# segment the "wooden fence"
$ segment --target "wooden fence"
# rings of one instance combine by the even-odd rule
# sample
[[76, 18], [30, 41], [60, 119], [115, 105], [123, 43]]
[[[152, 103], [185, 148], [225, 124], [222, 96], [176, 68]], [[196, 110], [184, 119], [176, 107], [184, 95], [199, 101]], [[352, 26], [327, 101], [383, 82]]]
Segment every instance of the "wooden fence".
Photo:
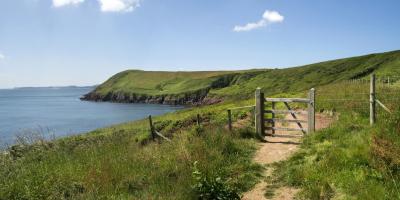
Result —
[[149, 120], [150, 132], [152, 140], [155, 140], [157, 138], [161, 138], [169, 142], [171, 142], [171, 140], [160, 133], [156, 130], [155, 129], [153, 124], [152, 117], [150, 114], [148, 118]]
[[[315, 131], [315, 89], [310, 90], [308, 98], [265, 98], [263, 93], [261, 92], [261, 88], [257, 88], [255, 95], [255, 121], [256, 131], [258, 135], [265, 136], [266, 134], [266, 130], [271, 130], [272, 134], [275, 134], [275, 131], [300, 131], [304, 133], [310, 133]], [[307, 104], [308, 108], [307, 112], [308, 118], [307, 120], [302, 120], [298, 119], [297, 115], [303, 113], [303, 111], [297, 111], [292, 109], [289, 103], [303, 103]], [[276, 122], [296, 123], [299, 128], [279, 128], [276, 126]], [[281, 119], [277, 118], [277, 114], [290, 114], [293, 119]], [[283, 103], [287, 110], [276, 110], [276, 103]], [[302, 125], [302, 123], [308, 123], [308, 127], [306, 130]], [[266, 105], [270, 103], [272, 108], [269, 110], [266, 109]], [[266, 114], [271, 114], [269, 118], [264, 115]], [[266, 125], [268, 122], [269, 126]]]
[[[151, 138], [153, 141], [157, 139], [155, 138], [160, 138], [165, 140], [169, 142], [171, 142], [171, 140], [163, 135], [155, 129], [153, 122], [152, 116], [150, 114], [148, 117], [150, 130], [150, 134]], [[197, 126], [200, 126], [201, 124], [201, 119], [200, 114], [197, 114], [196, 118], [196, 122]]]
[[[383, 109], [389, 113], [392, 113], [390, 109], [389, 109], [377, 98], [376, 93], [376, 78], [375, 74], [371, 74], [370, 81], [370, 124], [372, 125], [376, 123], [376, 119], [377, 113], [376, 105], [378, 105], [383, 108]], [[390, 85], [390, 80], [388, 77], [388, 81]]]
[[[232, 132], [232, 111], [243, 109], [251, 109], [251, 116], [253, 116], [256, 133], [262, 136], [266, 136], [266, 131], [270, 131], [273, 136], [276, 131], [301, 131], [303, 134], [315, 132], [315, 109], [316, 95], [314, 88], [310, 89], [308, 96], [308, 98], [265, 98], [263, 92], [261, 92], [261, 88], [257, 88], [255, 94], [255, 105], [231, 108], [227, 110], [228, 129]], [[372, 74], [370, 80], [370, 92], [369, 97], [370, 105], [370, 122], [372, 126], [376, 121], [376, 107], [378, 105], [391, 114], [391, 110], [386, 107], [376, 96], [376, 78], [374, 74]], [[155, 130], [151, 116], [150, 114], [149, 121], [151, 138], [154, 140], [157, 138], [161, 138], [170, 141], [170, 139], [162, 135], [162, 134]], [[307, 111], [292, 110], [290, 103], [303, 103], [307, 105]], [[284, 128], [275, 126], [277, 122], [286, 123], [293, 123], [297, 124], [298, 128]], [[293, 119], [285, 119], [276, 117], [280, 114], [290, 114]], [[276, 103], [283, 103], [286, 109], [282, 110], [277, 110]], [[197, 125], [201, 126], [201, 119], [199, 114], [197, 114], [196, 119]], [[298, 114], [307, 114], [307, 120], [299, 119]], [[302, 124], [307, 124], [307, 128], [304, 128]], [[270, 109], [266, 109], [267, 105], [270, 104]], [[390, 78], [386, 80], [390, 85]], [[362, 82], [366, 82], [369, 80], [362, 80]]]
[[250, 116], [253, 117], [255, 112], [255, 106], [253, 105], [249, 106], [247, 106], [231, 108], [227, 110], [228, 122], [228, 127], [229, 131], [232, 131], [232, 121], [233, 123], [232, 116], [232, 111], [236, 110], [251, 109], [251, 113]]

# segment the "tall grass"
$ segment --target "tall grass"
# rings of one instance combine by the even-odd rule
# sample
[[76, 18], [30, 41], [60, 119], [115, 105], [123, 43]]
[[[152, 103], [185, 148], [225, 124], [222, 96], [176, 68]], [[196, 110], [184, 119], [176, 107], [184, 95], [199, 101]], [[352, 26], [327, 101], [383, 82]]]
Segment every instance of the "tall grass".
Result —
[[[339, 120], [329, 128], [320, 131], [305, 138], [299, 151], [291, 158], [276, 165], [276, 172], [277, 176], [273, 181], [277, 184], [286, 184], [302, 189], [298, 196], [303, 199], [400, 199], [399, 155], [400, 151], [400, 113], [389, 114], [378, 107], [378, 124], [372, 127], [369, 125], [368, 114], [368, 103], [364, 109], [363, 104], [352, 103], [351, 99], [359, 98], [357, 91], [369, 90], [364, 85], [356, 84], [341, 83], [320, 88], [323, 90], [336, 91], [334, 96], [339, 99], [350, 99], [346, 101], [326, 101], [330, 98], [327, 94], [317, 101], [320, 110], [329, 109], [336, 109], [340, 114]], [[383, 101], [397, 96], [398, 88], [383, 88], [379, 86], [377, 91]], [[389, 104], [392, 110], [399, 110], [400, 99]]]
[[387, 114], [385, 118], [379, 124], [378, 128], [373, 130], [371, 149], [371, 154], [373, 158], [373, 165], [382, 175], [385, 180], [387, 180], [386, 184], [390, 186], [388, 193], [392, 196], [400, 200], [400, 108], [394, 114], [390, 115]]
[[196, 193], [191, 188], [194, 183], [192, 177], [193, 163], [198, 162], [198, 169], [208, 177], [221, 177], [225, 180], [240, 193], [250, 188], [256, 181], [260, 166], [251, 163], [251, 157], [255, 150], [254, 141], [233, 136], [216, 127], [209, 127], [203, 131], [188, 130], [176, 135], [172, 142], [150, 143], [144, 146], [128, 137], [117, 134], [88, 142], [76, 141], [71, 140], [67, 142], [40, 144], [20, 155], [12, 153], [0, 156], [0, 199], [196, 199]]

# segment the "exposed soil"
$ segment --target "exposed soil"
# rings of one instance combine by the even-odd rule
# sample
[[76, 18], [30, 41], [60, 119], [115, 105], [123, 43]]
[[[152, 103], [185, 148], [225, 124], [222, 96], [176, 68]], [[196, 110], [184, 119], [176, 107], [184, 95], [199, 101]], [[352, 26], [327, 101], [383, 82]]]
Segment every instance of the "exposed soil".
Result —
[[[268, 136], [265, 137], [266, 142], [259, 144], [259, 148], [254, 157], [254, 161], [260, 164], [265, 166], [264, 177], [273, 176], [273, 169], [267, 165], [280, 161], [285, 160], [290, 156], [297, 150], [303, 136], [303, 133], [299, 131], [300, 132], [277, 131], [274, 137]], [[242, 198], [244, 200], [264, 200], [268, 199], [265, 195], [266, 189], [270, 186], [268, 182], [264, 179], [250, 191], [246, 192]], [[298, 189], [287, 187], [283, 187], [274, 189], [274, 196], [269, 199], [277, 200], [289, 200], [293, 199], [295, 195], [298, 191]], [[316, 114], [316, 128], [317, 130], [325, 128], [329, 126], [335, 119], [324, 114]], [[291, 123], [287, 124], [277, 123], [276, 126], [278, 127], [293, 128], [299, 128], [296, 123]], [[307, 115], [300, 114], [296, 117], [301, 120], [307, 120]], [[289, 119], [293, 119], [291, 115], [289, 114], [284, 118]], [[307, 123], [302, 124], [303, 128], [307, 130]]]

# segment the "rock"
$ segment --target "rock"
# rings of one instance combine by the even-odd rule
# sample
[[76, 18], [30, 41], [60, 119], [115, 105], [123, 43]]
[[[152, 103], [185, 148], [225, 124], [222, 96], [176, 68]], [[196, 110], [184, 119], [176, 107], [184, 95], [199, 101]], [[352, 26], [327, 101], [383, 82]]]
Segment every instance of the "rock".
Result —
[[91, 92], [81, 97], [81, 100], [92, 101], [107, 101], [121, 103], [141, 103], [156, 104], [179, 105], [193, 105], [210, 104], [217, 103], [221, 101], [220, 99], [209, 98], [209, 99], [206, 98], [210, 88], [205, 88], [207, 89], [202, 89], [197, 91], [184, 93], [185, 94], [178, 94], [162, 95], [150, 96], [141, 94], [137, 94], [133, 93], [127, 94], [120, 92], [115, 93], [111, 92], [103, 96], [95, 92]]

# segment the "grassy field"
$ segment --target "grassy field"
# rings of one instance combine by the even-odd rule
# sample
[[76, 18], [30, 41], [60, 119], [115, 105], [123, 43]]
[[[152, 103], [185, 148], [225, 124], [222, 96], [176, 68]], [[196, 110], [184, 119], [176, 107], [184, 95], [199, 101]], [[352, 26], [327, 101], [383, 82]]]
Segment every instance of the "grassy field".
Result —
[[[118, 74], [97, 88], [97, 92], [105, 93], [119, 91], [141, 93], [152, 95], [186, 92], [194, 88], [212, 88], [207, 95], [212, 98], [225, 98], [223, 102], [212, 105], [193, 107], [160, 116], [154, 117], [155, 127], [158, 131], [172, 139], [172, 143], [161, 141], [154, 142], [150, 140], [148, 123], [145, 119], [96, 130], [83, 135], [69, 137], [53, 141], [44, 141], [37, 137], [34, 144], [23, 143], [9, 148], [8, 152], [0, 155], [0, 199], [182, 199], [212, 199], [213, 195], [223, 194], [226, 200], [251, 188], [259, 179], [262, 168], [251, 161], [256, 148], [257, 140], [250, 121], [249, 112], [245, 110], [233, 112], [234, 120], [244, 119], [247, 123], [232, 133], [226, 130], [226, 109], [239, 106], [254, 104], [253, 95], [256, 87], [262, 87], [267, 96], [305, 96], [308, 88], [317, 87], [317, 110], [321, 112], [334, 112], [340, 119], [330, 128], [306, 137], [300, 151], [287, 161], [278, 164], [276, 176], [272, 181], [277, 184], [294, 186], [302, 189], [298, 196], [307, 199], [335, 198], [340, 199], [375, 199], [380, 197], [388, 199], [399, 199], [399, 148], [399, 114], [388, 116], [380, 111], [378, 126], [371, 128], [368, 124], [368, 83], [349, 84], [348, 79], [368, 79], [369, 73], [374, 72], [381, 77], [399, 75], [400, 63], [400, 51], [331, 61], [289, 69], [231, 72], [188, 72], [184, 73], [129, 71]], [[398, 109], [399, 83], [392, 79], [391, 85], [387, 86], [384, 82], [378, 88], [378, 97], [393, 110]], [[198, 127], [195, 122], [197, 113], [201, 116], [202, 126]]]
[[104, 97], [110, 94], [121, 94], [127, 96], [134, 94], [148, 96], [171, 95], [187, 95], [197, 91], [204, 90], [204, 95], [210, 98], [226, 99], [247, 99], [252, 97], [255, 88], [262, 87], [263, 91], [268, 95], [280, 93], [295, 93], [303, 91], [313, 87], [339, 82], [346, 80], [364, 78], [373, 71], [379, 76], [394, 75], [400, 75], [400, 51], [389, 52], [323, 62], [304, 66], [282, 69], [260, 70], [254, 70], [234, 72], [225, 71], [207, 72], [157, 72], [134, 70], [125, 71], [117, 74], [95, 89], [94, 94]]

